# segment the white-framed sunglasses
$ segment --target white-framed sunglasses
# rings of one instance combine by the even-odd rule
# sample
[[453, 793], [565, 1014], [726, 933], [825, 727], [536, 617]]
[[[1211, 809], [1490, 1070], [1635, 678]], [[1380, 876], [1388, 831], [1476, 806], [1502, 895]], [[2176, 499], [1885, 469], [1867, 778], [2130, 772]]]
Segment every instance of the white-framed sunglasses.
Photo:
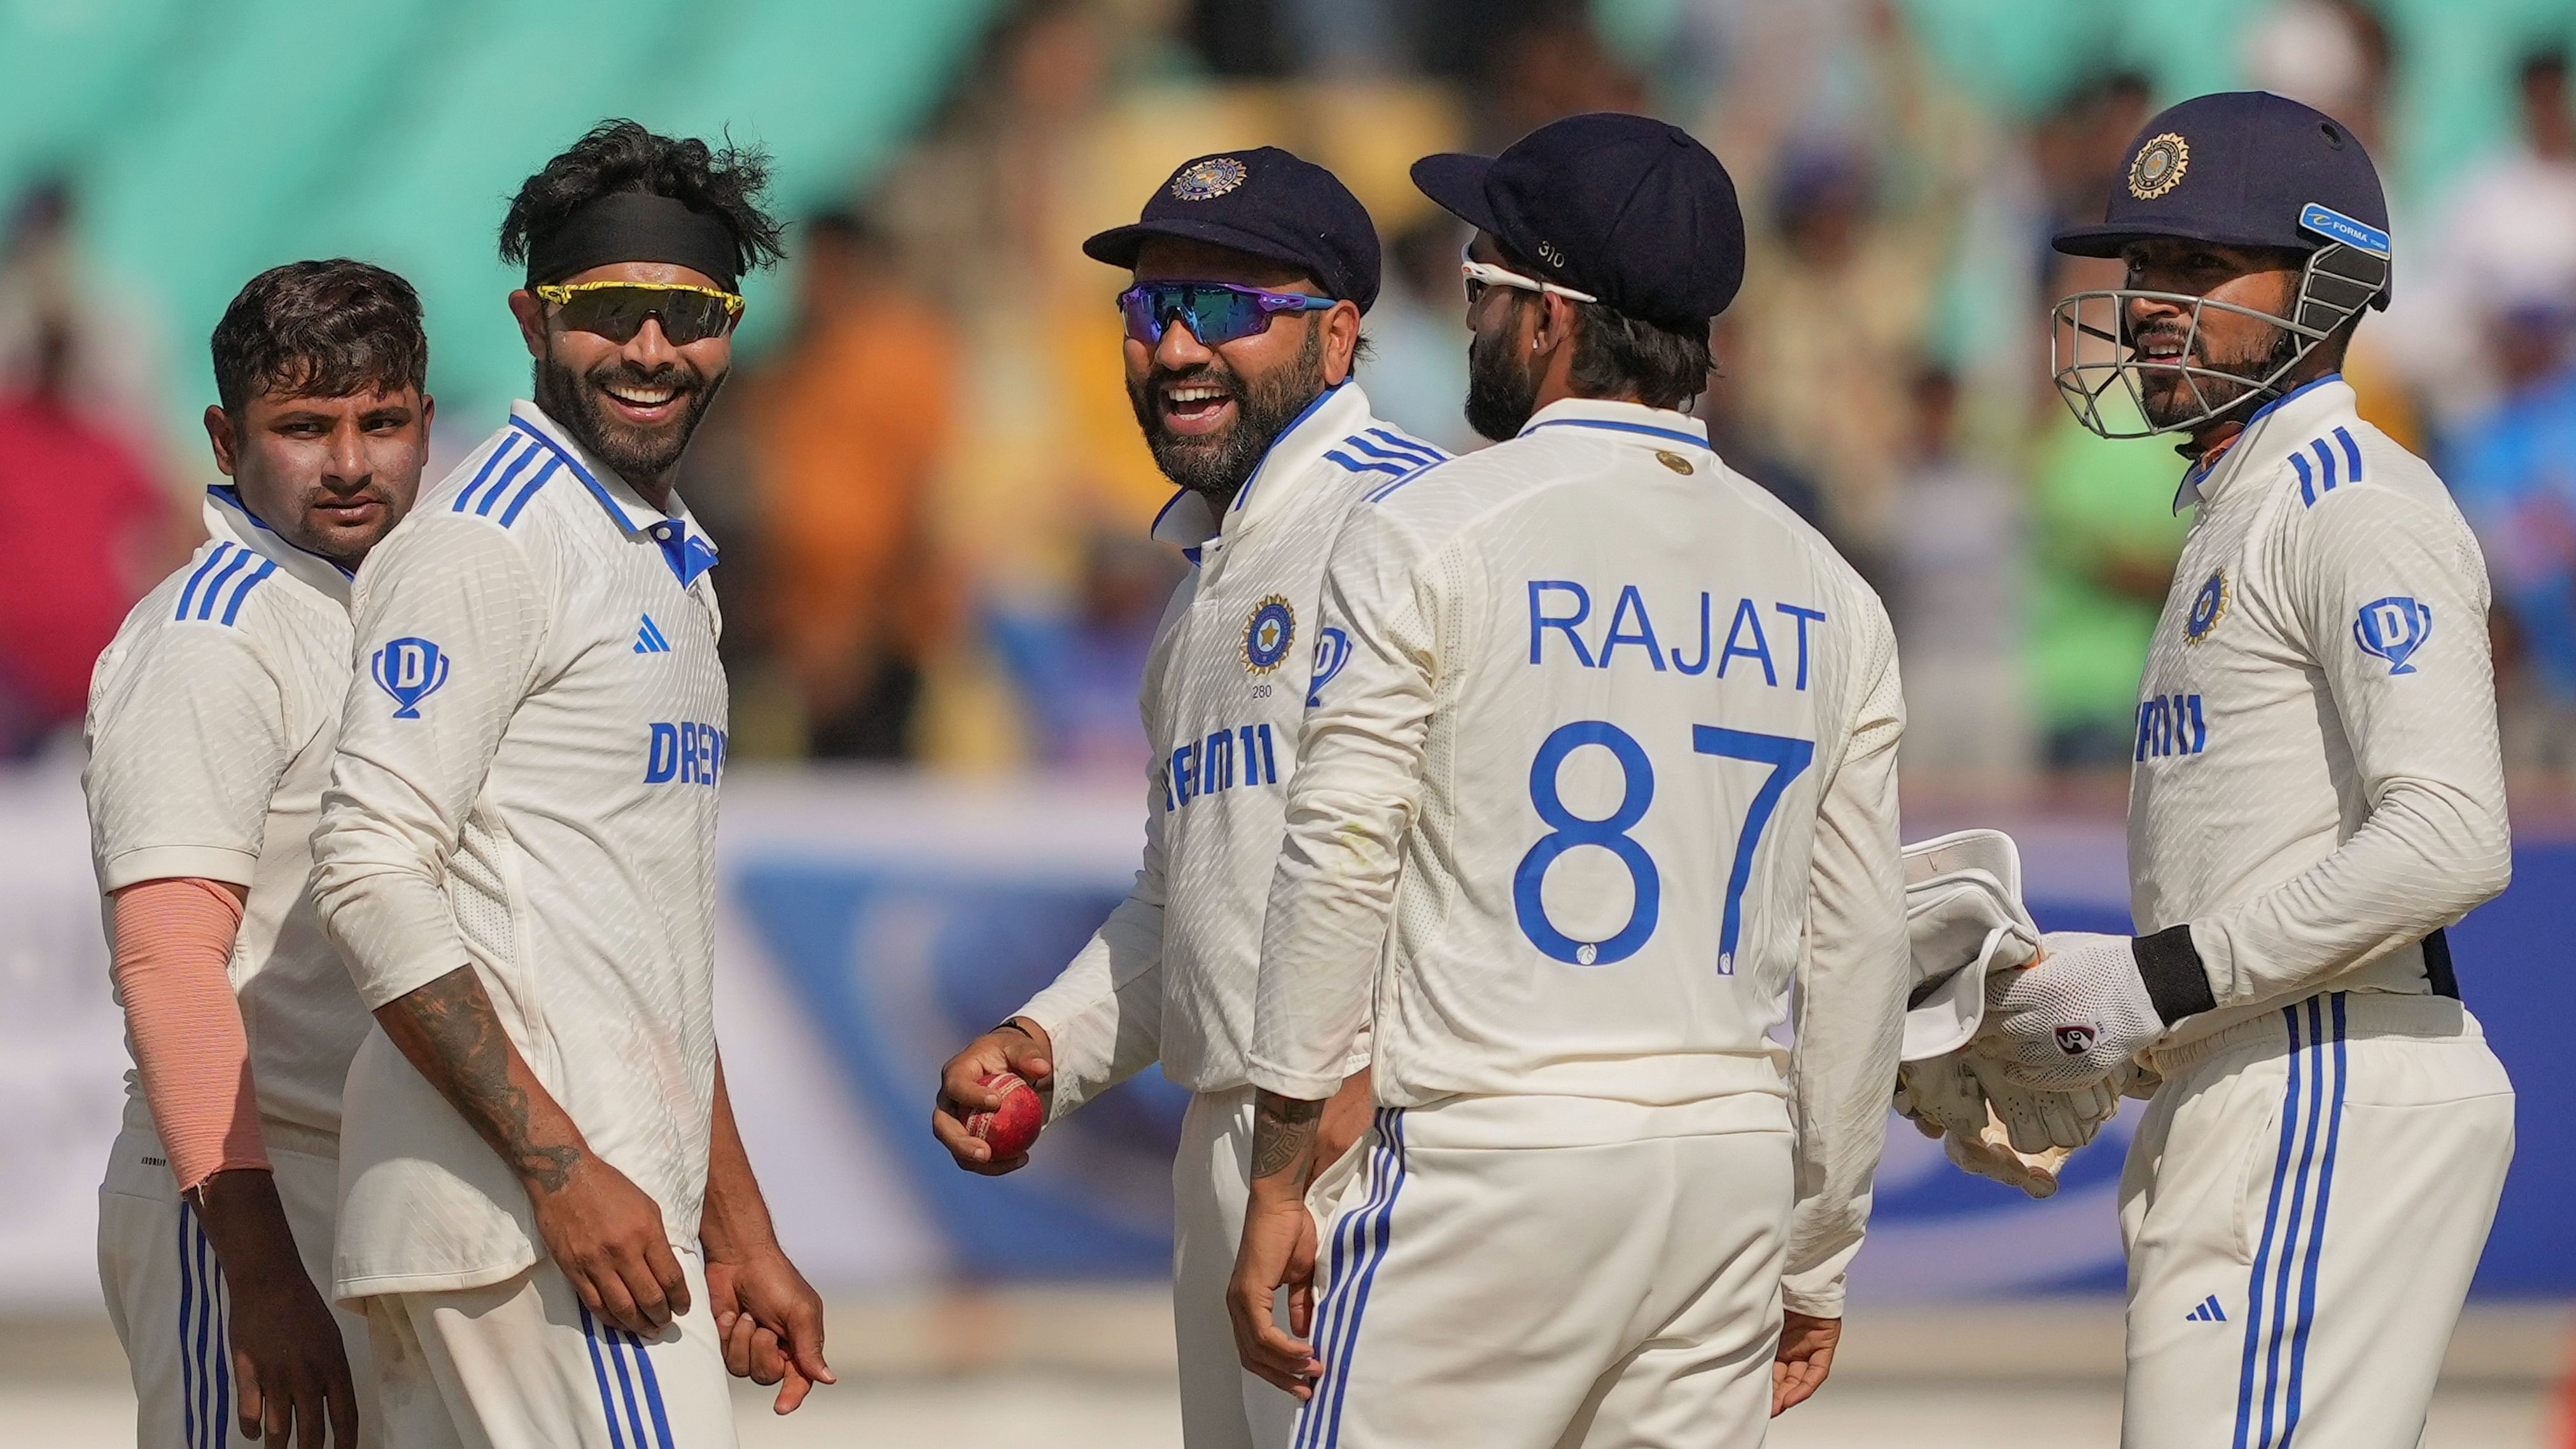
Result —
[[1485, 287], [1500, 286], [1536, 293], [1558, 295], [1577, 302], [1596, 303], [1599, 299], [1592, 294], [1527, 276], [1497, 265], [1477, 261], [1462, 252], [1461, 267], [1468, 305], [1472, 308], [1481, 298]]

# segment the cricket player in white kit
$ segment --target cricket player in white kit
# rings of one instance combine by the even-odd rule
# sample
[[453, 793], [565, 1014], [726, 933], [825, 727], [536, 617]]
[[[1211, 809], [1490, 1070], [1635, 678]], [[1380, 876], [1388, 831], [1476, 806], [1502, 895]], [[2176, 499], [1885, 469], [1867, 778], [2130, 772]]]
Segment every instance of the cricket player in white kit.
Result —
[[781, 1413], [827, 1372], [820, 1359], [819, 1301], [777, 1248], [727, 1101], [712, 1019], [713, 836], [728, 736], [710, 544], [670, 488], [670, 475], [727, 367], [741, 271], [777, 253], [777, 229], [757, 209], [762, 160], [612, 122], [598, 127], [523, 185], [503, 226], [503, 256], [528, 268], [511, 304], [536, 363], [536, 396], [445, 479], [360, 577], [354, 609], [357, 659], [315, 850], [319, 911], [378, 1023], [350, 1070], [335, 1292], [366, 1312], [388, 1436], [405, 1447], [653, 1449], [733, 1443], [726, 1370], [786, 1380]]
[[2460, 997], [2443, 928], [2505, 887], [2510, 855], [2487, 632], [2489, 587], [2477, 545], [2438, 477], [2357, 413], [2337, 367], [2364, 307], [2386, 304], [2392, 251], [2379, 181], [2359, 141], [2326, 116], [2275, 95], [2239, 92], [2190, 100], [2149, 122], [2099, 224], [2059, 234], [2059, 250], [2124, 259], [2126, 286], [2059, 303], [2059, 385], [2088, 425], [2115, 432], [2099, 401], [2115, 383], [2130, 390], [2148, 431], [2185, 433], [2191, 465], [2175, 504], [2198, 510], [2146, 664], [2134, 751], [2128, 839], [2137, 937], [2050, 934], [2039, 965], [1992, 982], [1986, 1049], [2030, 1086], [2068, 1087], [2099, 1079], [2137, 1054], [2163, 1080], [2134, 1139], [2121, 1197], [2129, 1267], [2124, 1445], [2137, 1449], [2413, 1446], [2491, 1222], [2513, 1146], [2512, 1087]]
[[[1470, 423], [1504, 442], [1382, 489], [1352, 515], [1326, 566], [1324, 624], [1347, 634], [1350, 657], [1310, 705], [1264, 932], [1250, 1075], [1259, 1090], [1251, 1207], [1230, 1302], [1246, 1364], [1305, 1396], [1299, 1446], [1759, 1445], [1772, 1413], [1811, 1392], [1830, 1364], [1847, 1265], [1863, 1238], [1911, 974], [1897, 839], [1895, 761], [1903, 714], [1890, 625], [1874, 594], [1816, 533], [1714, 455], [1686, 406], [1710, 373], [1707, 327], [1741, 282], [1744, 238], [1731, 183], [1715, 158], [1680, 130], [1642, 117], [1592, 114], [1544, 126], [1496, 158], [1432, 156], [1413, 169], [1424, 191], [1480, 229], [1469, 255]], [[1314, 1124], [1361, 1023], [1371, 1017], [1376, 1119], [1355, 1181], [1303, 1185]], [[1281, 1283], [1312, 1293], [1290, 1338], [1262, 1311]], [[1796, 986], [1796, 1044], [1774, 1044]]]
[[256, 276], [230, 304], [211, 342], [219, 401], [204, 418], [225, 483], [207, 491], [207, 543], [135, 607], [93, 672], [85, 784], [119, 990], [137, 1069], [100, 1197], [99, 1261], [109, 1312], [130, 1361], [144, 1449], [379, 1443], [363, 1321], [328, 1307], [344, 1075], [371, 1021], [313, 915], [309, 841], [328, 773], [350, 666], [349, 575], [414, 502], [433, 408], [423, 391], [428, 349], [414, 289], [389, 271], [346, 259], [289, 263]]
[[[1297, 1401], [1240, 1366], [1224, 1310], [1249, 1184], [1253, 1100], [1248, 1070], [1257, 950], [1311, 683], [1329, 678], [1346, 654], [1344, 635], [1322, 626], [1317, 605], [1326, 553], [1351, 506], [1446, 455], [1374, 417], [1353, 372], [1361, 318], [1379, 290], [1378, 239], [1367, 211], [1330, 172], [1273, 147], [1196, 157], [1176, 170], [1132, 223], [1089, 239], [1087, 254], [1132, 269], [1136, 284], [1121, 296], [1131, 397], [1150, 446], [1180, 489], [1157, 522], [1155, 536], [1185, 547], [1193, 566], [1168, 606], [1147, 662], [1140, 702], [1155, 758], [1149, 770], [1146, 850], [1134, 889], [1053, 985], [947, 1065], [933, 1128], [971, 1170], [1009, 1170], [963, 1130], [961, 1115], [990, 1101], [982, 1076], [1007, 1069], [1049, 1086], [1057, 1118], [1153, 1063], [1193, 1094], [1175, 1164], [1174, 1305], [1184, 1439], [1193, 1449], [1286, 1449]], [[1368, 1118], [1364, 1082], [1349, 1090], [1339, 1142], [1354, 1141]], [[1345, 1059], [1344, 1076], [1365, 1070], [1364, 1050]]]

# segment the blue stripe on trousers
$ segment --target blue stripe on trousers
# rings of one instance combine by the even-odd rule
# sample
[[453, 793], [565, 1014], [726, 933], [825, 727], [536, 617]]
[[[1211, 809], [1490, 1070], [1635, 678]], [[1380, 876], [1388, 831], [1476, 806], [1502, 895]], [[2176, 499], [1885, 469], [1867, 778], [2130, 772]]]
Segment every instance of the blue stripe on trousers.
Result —
[[2250, 1276], [2233, 1449], [2249, 1449], [2261, 1332], [2265, 1314], [2265, 1291], [2269, 1261], [2277, 1232], [2284, 1185], [2288, 1177], [2297, 1130], [2301, 1072], [2299, 1024], [2295, 1008], [2284, 1009], [2290, 1049], [2287, 1058], [2287, 1082], [2274, 1175], [2268, 1199], [2263, 1232]]
[[664, 1402], [658, 1386], [658, 1378], [643, 1342], [630, 1332], [625, 1337], [635, 1356], [651, 1419], [656, 1431], [657, 1449], [675, 1449], [669, 1426]]
[[191, 1449], [200, 1449], [202, 1442], [198, 1429], [197, 1382], [197, 1358], [191, 1344], [191, 1328], [194, 1316], [195, 1273], [189, 1239], [191, 1209], [183, 1197], [176, 1220], [176, 1254], [180, 1277], [178, 1320], [179, 1361], [182, 1378], [182, 1402], [186, 1440]]
[[[2313, 1320], [2317, 1281], [2345, 1092], [2346, 994], [2329, 992], [2283, 1010], [2289, 1044], [2281, 1135], [2264, 1232], [2251, 1275], [2235, 1439], [2236, 1449], [2289, 1449], [2303, 1408], [2305, 1350]], [[2285, 1334], [2289, 1345], [2287, 1377], [2280, 1371]], [[2280, 1210], [2284, 1184], [2290, 1189], [2286, 1220]], [[2277, 1234], [2281, 1258], [2270, 1261]], [[2295, 1270], [2298, 1288], [2294, 1307], [2291, 1289]], [[2299, 1143], [2295, 1170], [2292, 1164], [2292, 1143]], [[2269, 1330], [2265, 1331], [2267, 1295]]]
[[586, 1305], [578, 1309], [613, 1449], [624, 1449], [624, 1441], [599, 1345], [595, 1320]]
[[605, 1336], [610, 1359], [616, 1370], [618, 1383], [633, 1441], [638, 1449], [643, 1449], [647, 1442], [632, 1380], [628, 1370], [617, 1331], [612, 1327]]
[[[2279, 1449], [2290, 1449], [2302, 1410], [2304, 1358], [2314, 1315], [2317, 1280], [2327, 1221], [2327, 1213], [2346, 1086], [2346, 992], [2330, 995], [2333, 1084], [2325, 1127], [2326, 1143], [2318, 1180], [2316, 1204], [2300, 1295], [2299, 1322], [2294, 1334], [2285, 1418]], [[2320, 1025], [2321, 1008], [2318, 998], [2309, 999], [2312, 1036]], [[2325, 1053], [2319, 1053], [2319, 1067], [2323, 1067]]]
[[[1386, 1120], [1387, 1133], [1393, 1144], [1392, 1180], [1374, 1220], [1376, 1242], [1372, 1251], [1359, 1271], [1356, 1295], [1352, 1300], [1341, 1363], [1327, 1365], [1327, 1377], [1333, 1380], [1332, 1397], [1321, 1449], [1335, 1449], [1351, 1364], [1355, 1359], [1357, 1342], [1374, 1277], [1391, 1247], [1392, 1230], [1391, 1217], [1406, 1171], [1406, 1154], [1403, 1139], [1403, 1109], [1389, 1109]], [[1324, 1385], [1319, 1383], [1316, 1396], [1321, 1399]]]
[[[1368, 1196], [1358, 1208], [1342, 1214], [1333, 1226], [1329, 1286], [1322, 1302], [1318, 1304], [1312, 1337], [1317, 1356], [1330, 1364], [1337, 1356], [1336, 1342], [1350, 1285], [1350, 1270], [1356, 1263], [1367, 1215], [1377, 1204], [1378, 1195], [1385, 1190], [1387, 1177], [1379, 1164], [1389, 1149], [1381, 1131], [1378, 1142], [1369, 1149]], [[1315, 1402], [1310, 1398], [1302, 1408], [1292, 1440], [1293, 1449], [1311, 1449], [1312, 1439], [1320, 1423], [1320, 1415], [1305, 1412]], [[1385, 1109], [1376, 1109], [1375, 1123], [1382, 1129]]]

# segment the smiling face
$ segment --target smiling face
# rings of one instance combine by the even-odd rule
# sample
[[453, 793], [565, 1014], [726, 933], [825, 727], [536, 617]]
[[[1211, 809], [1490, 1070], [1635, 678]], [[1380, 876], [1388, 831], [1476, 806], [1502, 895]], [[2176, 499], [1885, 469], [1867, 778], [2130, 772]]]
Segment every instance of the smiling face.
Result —
[[[2199, 307], [2197, 330], [2189, 298], [2203, 298], [2275, 317], [2287, 316], [2297, 294], [2305, 255], [2292, 250], [2236, 247], [2160, 237], [2131, 243], [2122, 250], [2127, 289], [2177, 295], [2126, 298], [2124, 324], [2141, 367], [2136, 373], [2144, 414], [2154, 427], [2175, 427], [2247, 394], [2294, 356], [2301, 339], [2282, 325], [2226, 307]], [[2184, 374], [2181, 364], [2226, 373], [2228, 378]]]
[[[1281, 432], [1322, 392], [1348, 378], [1359, 331], [1359, 309], [1346, 300], [1327, 310], [1274, 314], [1265, 331], [1210, 347], [1175, 317], [1152, 346], [1130, 336], [1123, 344], [1127, 383], [1135, 415], [1160, 468], [1174, 483], [1205, 495], [1220, 507], [1230, 502]], [[1154, 238], [1143, 244], [1134, 269], [1136, 280], [1218, 282], [1318, 296], [1321, 290], [1292, 267], [1221, 247], [1182, 239]]]
[[[536, 367], [536, 402], [587, 449], [655, 503], [730, 368], [730, 332], [677, 347], [669, 341], [657, 316], [649, 319], [624, 343], [563, 325], [560, 310], [523, 289], [509, 298]], [[631, 262], [595, 267], [563, 280], [570, 284], [611, 281], [717, 289], [722, 284], [693, 269], [672, 264]]]
[[220, 471], [232, 478], [250, 511], [289, 542], [352, 570], [413, 505], [425, 461], [434, 403], [414, 387], [389, 393], [374, 388], [346, 397], [315, 397], [273, 392], [251, 394], [236, 417], [219, 406], [207, 409], [205, 421]]

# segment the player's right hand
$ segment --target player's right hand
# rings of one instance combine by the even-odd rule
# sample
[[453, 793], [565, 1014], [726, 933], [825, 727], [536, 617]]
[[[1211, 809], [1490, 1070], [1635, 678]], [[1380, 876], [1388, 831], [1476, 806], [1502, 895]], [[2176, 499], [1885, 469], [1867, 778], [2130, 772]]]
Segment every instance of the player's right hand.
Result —
[[998, 1107], [1003, 1093], [982, 1084], [983, 1077], [1005, 1072], [1017, 1075], [1031, 1087], [1044, 1092], [1052, 1080], [1051, 1041], [1044, 1027], [1026, 1017], [1012, 1017], [1010, 1022], [975, 1039], [945, 1064], [931, 1121], [933, 1134], [964, 1170], [984, 1175], [1000, 1175], [1023, 1167], [1029, 1159], [1026, 1152], [996, 1162], [988, 1145], [967, 1131], [966, 1117]]
[[686, 1279], [669, 1243], [658, 1204], [623, 1174], [592, 1152], [582, 1150], [557, 1185], [531, 1181], [529, 1189], [539, 1230], [555, 1263], [571, 1283], [584, 1305], [606, 1322], [641, 1337], [655, 1337], [691, 1304]]
[[238, 1169], [215, 1173], [199, 1191], [200, 1211], [221, 1260], [230, 1301], [229, 1338], [241, 1436], [280, 1449], [321, 1449], [327, 1443], [346, 1449], [357, 1441], [356, 1397], [337, 1322], [305, 1271], [268, 1170]]

